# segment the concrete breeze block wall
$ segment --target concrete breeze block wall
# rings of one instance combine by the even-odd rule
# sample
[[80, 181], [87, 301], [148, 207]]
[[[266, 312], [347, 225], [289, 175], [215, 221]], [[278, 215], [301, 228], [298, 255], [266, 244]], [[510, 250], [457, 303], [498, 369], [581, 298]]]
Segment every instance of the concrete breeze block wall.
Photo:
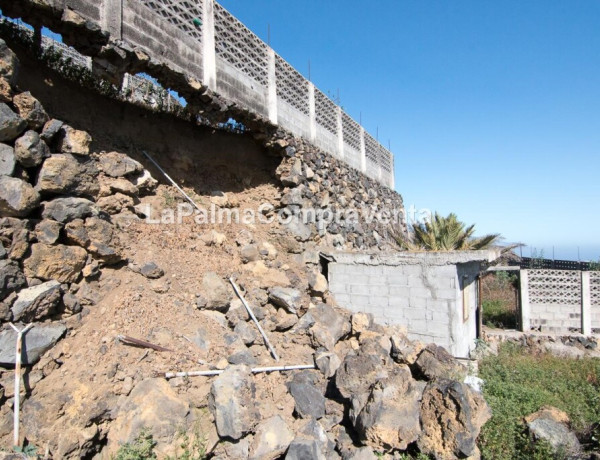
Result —
[[[262, 132], [255, 127], [254, 137], [268, 150], [276, 156], [281, 155], [283, 160], [275, 172], [283, 186], [285, 205], [281, 211], [293, 215], [304, 213], [315, 216], [311, 221], [290, 226], [291, 232], [304, 241], [309, 239], [328, 246], [365, 249], [378, 247], [383, 250], [391, 245], [388, 237], [389, 225], [393, 225], [397, 231], [405, 231], [404, 205], [401, 196], [380, 182], [365, 176], [348, 162], [333, 157], [309, 142], [282, 129], [266, 129]], [[140, 76], [125, 74], [120, 97], [126, 100], [134, 101], [156, 108], [154, 96], [148, 96], [148, 91], [151, 86], [153, 92], [161, 92], [169, 104], [169, 94], [161, 87]], [[46, 49], [54, 47], [72, 60], [72, 65], [92, 69], [92, 59], [63, 44], [55, 41], [48, 37], [43, 37], [42, 46]], [[331, 214], [315, 213], [316, 210], [334, 213], [353, 210], [358, 219], [327, 220]], [[390, 217], [391, 224], [386, 221], [385, 215]]]
[[454, 267], [450, 267], [450, 273], [438, 276], [436, 283], [447, 292], [444, 298], [434, 297], [432, 290], [427, 286], [431, 272], [418, 265], [382, 266], [372, 266], [355, 264], [335, 263], [329, 265], [329, 277], [330, 289], [334, 294], [337, 302], [354, 311], [360, 311], [373, 314], [377, 322], [385, 325], [400, 324], [407, 328], [410, 337], [426, 342], [435, 342], [450, 349], [450, 320], [449, 309], [454, 308], [457, 298], [456, 289], [449, 286], [457, 281]]
[[566, 334], [576, 332], [580, 332], [585, 335], [589, 335], [600, 332], [600, 274], [596, 272], [572, 270], [530, 269], [524, 269], [520, 271], [521, 288], [521, 323], [523, 331], [538, 330], [542, 332]]
[[353, 311], [371, 313], [379, 324], [405, 326], [410, 338], [426, 342], [433, 342], [446, 348], [454, 356], [467, 357], [474, 348], [477, 335], [477, 313], [478, 299], [477, 278], [481, 269], [481, 261], [490, 259], [486, 251], [472, 251], [470, 255], [462, 253], [422, 253], [418, 254], [398, 253], [390, 255], [372, 256], [345, 253], [330, 255], [335, 260], [327, 265], [330, 292], [334, 294], [336, 301]]
[[580, 305], [560, 304], [531, 304], [530, 311], [531, 329], [538, 329], [544, 332], [560, 333], [579, 332], [581, 328], [581, 309]]
[[[226, 99], [308, 140], [372, 178], [390, 187], [394, 187], [393, 155], [378, 142], [366, 142], [364, 129], [281, 57], [269, 46], [214, 0], [198, 0], [194, 2], [184, 2], [180, 0], [24, 0], [21, 7], [10, 6], [11, 0], [1, 0], [0, 4], [10, 14], [13, 10], [21, 14], [27, 20], [32, 11], [37, 10], [35, 21], [43, 17], [49, 21], [48, 26], [55, 26], [61, 23], [77, 23], [80, 18], [88, 22], [83, 28], [92, 29], [108, 43], [122, 45], [124, 49], [142, 51], [150, 60], [154, 69], [161, 73], [160, 67], [165, 66], [191, 77]], [[333, 133], [333, 143], [329, 137], [322, 139], [318, 137], [318, 127]], [[78, 42], [77, 38], [65, 36], [67, 42]], [[67, 10], [74, 13], [70, 16], [63, 13]], [[100, 50], [99, 42], [95, 52]]]
[[120, 25], [120, 38], [130, 44], [143, 51], [153, 60], [158, 62], [165, 61], [175, 70], [187, 73], [191, 75], [203, 75], [203, 67], [201, 51], [201, 44], [195, 39], [167, 21], [153, 10], [136, 0], [124, 0]]

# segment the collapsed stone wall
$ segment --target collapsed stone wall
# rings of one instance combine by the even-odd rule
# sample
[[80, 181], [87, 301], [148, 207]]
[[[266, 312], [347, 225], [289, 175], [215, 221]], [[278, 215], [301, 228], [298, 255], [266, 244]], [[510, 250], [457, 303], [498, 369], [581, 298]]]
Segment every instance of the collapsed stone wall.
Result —
[[[110, 216], [134, 205], [139, 194], [152, 190], [157, 183], [140, 163], [121, 153], [111, 152], [101, 155], [90, 151], [91, 136], [58, 120], [50, 118], [39, 101], [28, 92], [15, 91], [18, 60], [4, 42], [0, 41], [0, 295], [0, 315], [3, 321], [29, 322], [76, 314], [81, 311], [81, 305], [75, 296], [80, 278], [97, 275], [100, 267], [118, 264], [124, 261], [118, 249], [118, 237]], [[64, 325], [51, 324], [46, 331], [42, 325], [32, 333], [36, 346], [29, 345], [35, 354], [25, 361], [33, 362], [67, 332]], [[7, 330], [2, 333], [2, 342], [14, 340], [12, 331]], [[2, 356], [2, 364], [14, 363], [14, 356]]]
[[[394, 215], [396, 223], [395, 233], [406, 232], [403, 204], [401, 196], [337, 159], [315, 147], [302, 138], [293, 136], [290, 132], [274, 125], [270, 121], [246, 108], [224, 99], [187, 73], [168, 64], [169, 59], [154, 54], [142, 45], [134, 46], [112, 36], [88, 18], [83, 17], [62, 3], [48, 0], [34, 2], [27, 0], [20, 2], [0, 2], [4, 12], [14, 17], [21, 17], [38, 27], [44, 25], [63, 35], [65, 42], [93, 59], [93, 68], [96, 73], [120, 85], [124, 73], [146, 72], [154, 77], [166, 88], [172, 88], [187, 101], [187, 111], [195, 118], [199, 116], [214, 123], [222, 123], [232, 119], [244, 124], [266, 147], [284, 147], [276, 153], [289, 155], [288, 143], [300, 145], [296, 152], [296, 168], [292, 171], [297, 177], [300, 168], [308, 167], [315, 175], [313, 180], [322, 181], [330, 195], [337, 194], [331, 202], [333, 207], [357, 204], [356, 210], [367, 210], [371, 215], [384, 213], [383, 221], [387, 222], [388, 215]], [[360, 248], [379, 246], [381, 237], [387, 237], [386, 223], [361, 216], [357, 222], [323, 222], [315, 226], [318, 234], [331, 233], [329, 240], [339, 244], [340, 236]], [[308, 193], [301, 190], [304, 199], [321, 205], [323, 197], [313, 198], [312, 186]], [[352, 226], [362, 231], [363, 235], [357, 235]], [[164, 50], [163, 55], [171, 55], [172, 50]], [[84, 11], [88, 11], [84, 5], [76, 3]], [[290, 186], [300, 185], [292, 182]], [[306, 232], [301, 228], [300, 233]]]
[[[30, 443], [47, 447], [55, 458], [91, 458], [98, 454], [113, 454], [122, 442], [133, 442], [143, 425], [149, 428], [162, 455], [178, 452], [177, 425], [192, 433], [192, 423], [207, 422], [205, 437], [198, 440], [213, 458], [353, 459], [380, 456], [391, 459], [403, 452], [422, 452], [443, 459], [478, 457], [476, 439], [490, 412], [481, 395], [461, 382], [466, 370], [442, 348], [409, 341], [401, 331], [381, 328], [369, 314], [351, 314], [335, 305], [327, 290], [327, 283], [317, 269], [318, 257], [301, 252], [306, 245], [298, 235], [291, 245], [277, 228], [268, 233], [278, 235], [278, 249], [264, 241], [260, 247], [246, 228], [234, 238], [238, 246], [224, 247], [225, 236], [213, 231], [199, 237], [220, 264], [239, 253], [244, 268], [236, 268], [261, 323], [278, 350], [314, 360], [315, 370], [277, 374], [260, 381], [249, 368], [257, 363], [256, 350], [265, 351], [240, 301], [234, 298], [223, 277], [208, 271], [192, 304], [179, 300], [166, 306], [180, 328], [193, 321], [202, 327], [190, 340], [196, 348], [193, 353], [186, 350], [192, 345], [163, 329], [169, 318], [160, 317], [159, 332], [170, 340], [163, 344], [177, 349], [176, 364], [197, 364], [197, 350], [208, 350], [207, 338], [224, 343], [210, 350], [226, 353], [216, 366], [224, 372], [206, 385], [194, 386], [188, 380], [157, 378], [154, 372], [174, 360], [140, 349], [129, 350], [103, 334], [114, 334], [117, 317], [124, 316], [128, 324], [142, 317], [142, 325], [172, 297], [190, 299], [170, 291], [163, 269], [152, 263], [139, 266], [126, 259], [119, 217], [135, 219], [136, 203], [142, 198], [153, 198], [156, 182], [140, 162], [118, 151], [94, 151], [90, 134], [49, 116], [35, 96], [14, 86], [17, 58], [0, 40], [0, 306], [2, 327], [0, 331], [0, 367], [13, 366], [15, 334], [5, 321], [36, 323], [26, 336], [24, 356], [27, 383], [22, 422]], [[281, 168], [280, 176], [301, 191], [303, 197], [312, 201], [309, 170], [321, 159], [291, 139], [275, 147], [287, 152], [289, 169]], [[105, 304], [93, 287], [109, 271], [125, 273], [125, 263], [137, 277], [153, 280], [148, 289], [118, 291], [126, 296]], [[0, 372], [0, 438], [10, 437], [14, 395], [8, 384], [12, 371]], [[119, 283], [104, 281], [104, 292], [114, 290]], [[303, 270], [285, 267], [300, 258]], [[200, 417], [192, 413], [197, 408], [209, 410]], [[283, 265], [281, 252], [293, 254]], [[53, 348], [60, 339], [64, 341], [60, 351]], [[151, 303], [142, 308], [145, 296]], [[157, 238], [164, 243], [162, 230]]]
[[[74, 46], [93, 56], [96, 70], [119, 82], [123, 66], [147, 66], [166, 79], [170, 76], [186, 74], [191, 77], [190, 82], [198, 78], [225, 98], [249, 109], [304, 137], [332, 154], [342, 156], [347, 163], [393, 187], [393, 156], [339, 107], [299, 74], [269, 47], [213, 0], [175, 6], [168, 3], [152, 3], [118, 0], [101, 1], [81, 0], [31, 2], [26, 0], [6, 7], [9, 14], [25, 16], [33, 24], [42, 23], [52, 29], [58, 27], [66, 33], [66, 40]], [[90, 36], [82, 39], [71, 31], [79, 27]], [[185, 86], [187, 82], [177, 81]]]
[[[315, 240], [334, 247], [369, 249], [394, 247], [389, 230], [398, 233], [407, 232], [402, 198], [399, 194], [319, 149], [302, 138], [294, 136], [284, 129], [273, 127], [267, 121], [251, 119], [245, 136], [254, 138], [257, 147], [263, 152], [262, 157], [256, 152], [243, 153], [256, 148], [246, 143], [238, 142], [231, 135], [226, 141], [230, 147], [207, 145], [196, 135], [194, 139], [196, 150], [191, 145], [179, 143], [175, 135], [170, 149], [160, 153], [163, 160], [181, 173], [181, 179], [190, 182], [190, 171], [200, 175], [204, 169], [213, 174], [214, 166], [224, 164], [231, 170], [237, 169], [240, 177], [249, 162], [264, 169], [272, 168], [272, 179], [283, 188], [283, 200], [272, 204], [286, 216], [294, 216], [289, 229], [304, 241]], [[34, 88], [44, 104], [65, 117], [77, 115], [77, 123], [85, 129], [100, 132], [102, 124], [108, 125], [115, 117], [127, 122], [113, 129], [114, 133], [104, 128], [107, 137], [121, 140], [121, 145], [128, 145], [135, 139], [137, 150], [154, 151], [152, 141], [158, 138], [154, 130], [168, 136], [167, 130], [130, 121], [142, 116], [121, 102], [122, 108], [111, 112], [105, 106], [115, 107], [114, 102], [107, 102], [87, 91], [79, 92], [58, 81], [51, 87], [40, 83], [38, 63], [21, 45], [17, 47], [23, 57], [24, 71], [18, 79], [23, 86]], [[224, 113], [245, 123], [249, 120], [243, 111], [231, 105]], [[187, 125], [169, 123], [169, 127], [192, 136], [189, 127], [195, 125], [193, 121]], [[63, 95], [67, 91], [73, 93], [79, 103], [65, 103]], [[96, 100], [95, 109], [91, 114], [86, 108], [89, 104], [87, 97]], [[198, 132], [206, 131], [206, 126], [199, 126]]]

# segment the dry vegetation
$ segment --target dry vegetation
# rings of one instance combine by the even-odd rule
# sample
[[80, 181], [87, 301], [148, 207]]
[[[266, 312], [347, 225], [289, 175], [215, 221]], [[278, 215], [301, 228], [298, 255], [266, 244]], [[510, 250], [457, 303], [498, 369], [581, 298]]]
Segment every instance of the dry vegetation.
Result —
[[482, 297], [483, 321], [486, 326], [492, 327], [513, 329], [517, 327], [518, 297], [518, 280], [517, 275], [507, 272], [500, 271], [487, 274], [482, 279]]

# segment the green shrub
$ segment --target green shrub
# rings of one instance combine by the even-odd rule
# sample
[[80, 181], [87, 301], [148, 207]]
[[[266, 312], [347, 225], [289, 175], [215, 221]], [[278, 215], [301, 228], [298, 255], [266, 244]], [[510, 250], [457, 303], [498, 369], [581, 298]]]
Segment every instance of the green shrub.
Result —
[[206, 457], [206, 437], [202, 432], [199, 423], [196, 423], [190, 435], [185, 428], [178, 429], [178, 436], [180, 451], [178, 454], [173, 457], [168, 457], [168, 460], [204, 460]]
[[[425, 454], [421, 453], [417, 453], [413, 455], [406, 453], [402, 453], [404, 454], [399, 454], [398, 460], [429, 460], [432, 458], [431, 457]], [[384, 454], [380, 454], [376, 451], [375, 454], [378, 458], [381, 455], [382, 458]]]
[[517, 275], [511, 272], [505, 271], [496, 271], [483, 276], [481, 282], [483, 322], [486, 326], [513, 329], [517, 327], [517, 297], [519, 280]]
[[482, 302], [483, 322], [486, 326], [500, 328], [508, 328], [512, 329], [517, 327], [516, 311], [513, 306], [502, 300], [498, 299], [494, 300], [485, 300]]
[[122, 445], [117, 452], [117, 453], [113, 460], [137, 460], [156, 459], [157, 457], [153, 450], [157, 444], [152, 435], [147, 428], [143, 428], [133, 442]]
[[484, 396], [492, 411], [492, 419], [483, 427], [480, 439], [480, 446], [483, 458], [497, 460], [561, 458], [560, 453], [552, 453], [550, 447], [543, 443], [532, 444], [525, 432], [524, 417], [538, 410], [545, 405], [553, 406], [566, 412], [570, 418], [572, 427], [582, 441], [589, 443], [589, 447], [594, 447], [594, 429], [600, 421], [600, 360], [590, 358], [575, 360], [559, 358], [546, 354], [532, 354], [520, 347], [513, 344], [504, 344], [500, 349], [498, 356], [491, 356], [484, 359], [479, 366], [480, 377], [484, 379]]
[[26, 444], [22, 446], [17, 446], [13, 447], [13, 451], [18, 454], [22, 455], [22, 458], [38, 458], [37, 448], [35, 445], [31, 444]]

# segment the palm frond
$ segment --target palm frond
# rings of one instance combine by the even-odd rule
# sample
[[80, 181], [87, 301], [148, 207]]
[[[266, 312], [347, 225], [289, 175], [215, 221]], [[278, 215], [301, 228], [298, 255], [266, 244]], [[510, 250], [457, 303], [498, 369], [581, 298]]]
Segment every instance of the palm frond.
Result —
[[491, 234], [480, 237], [473, 237], [475, 230], [475, 225], [466, 226], [463, 222], [459, 221], [456, 215], [452, 213], [445, 217], [435, 212], [431, 219], [423, 223], [415, 223], [412, 227], [412, 237], [403, 235], [399, 238], [394, 237], [399, 246], [410, 251], [424, 250], [433, 251], [475, 250], [488, 248], [500, 239], [500, 234]]

